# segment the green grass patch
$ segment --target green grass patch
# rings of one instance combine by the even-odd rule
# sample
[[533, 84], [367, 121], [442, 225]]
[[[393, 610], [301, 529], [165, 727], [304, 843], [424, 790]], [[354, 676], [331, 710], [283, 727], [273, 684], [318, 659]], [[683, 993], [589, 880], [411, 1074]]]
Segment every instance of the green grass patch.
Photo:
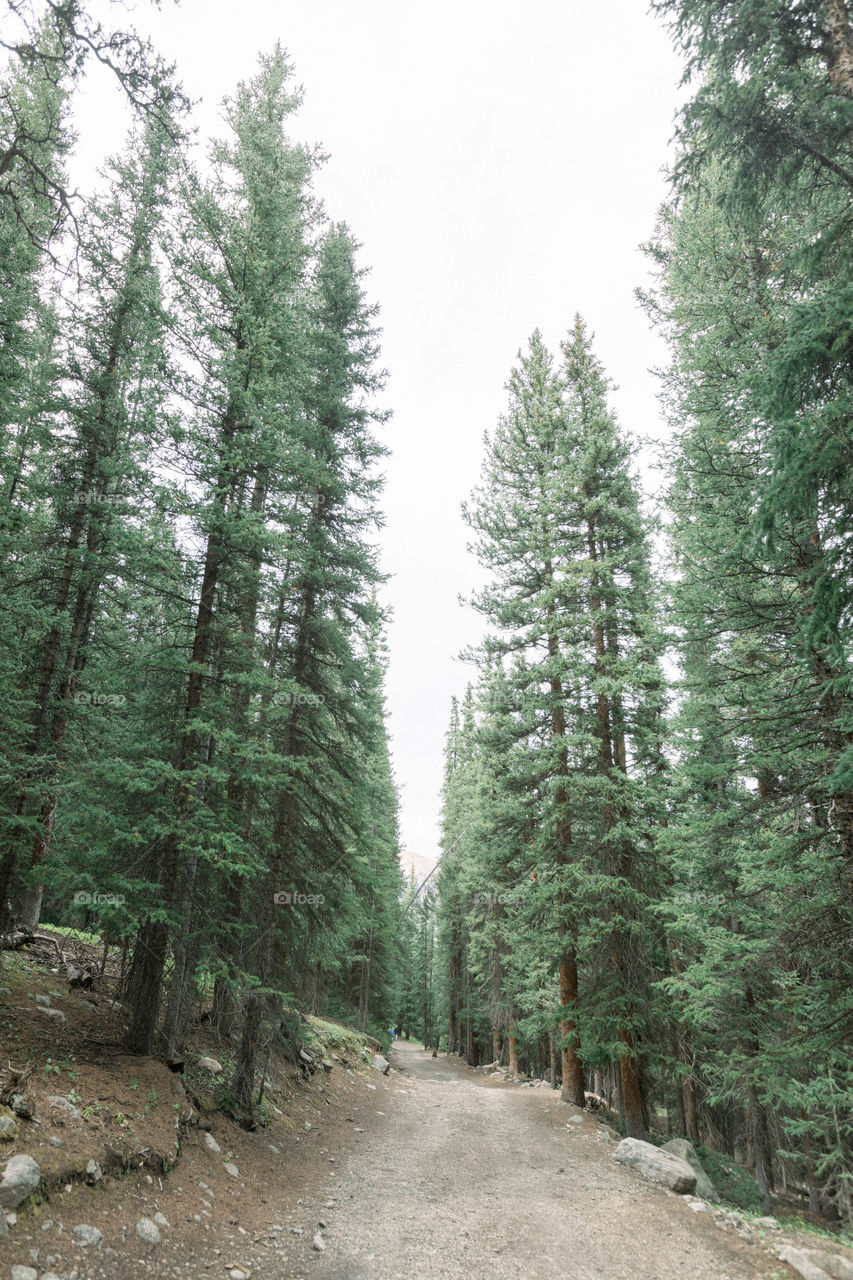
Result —
[[716, 1188], [722, 1200], [738, 1209], [758, 1214], [762, 1214], [761, 1200], [755, 1178], [725, 1155], [700, 1144], [697, 1153], [705, 1170]]
[[40, 931], [52, 933], [64, 937], [69, 937], [81, 942], [98, 947], [103, 949], [103, 941], [100, 935], [87, 932], [79, 928], [57, 925], [43, 922], [39, 927]]
[[841, 1225], [834, 1227], [830, 1225], [822, 1226], [813, 1222], [806, 1220], [801, 1212], [786, 1213], [779, 1211], [775, 1215], [782, 1226], [813, 1236], [823, 1242], [829, 1242], [853, 1247], [853, 1231]]
[[370, 1050], [365, 1033], [339, 1023], [333, 1022], [311, 1015], [306, 1015], [306, 1021], [310, 1029], [310, 1040], [318, 1050], [323, 1049], [358, 1055], [365, 1049]]

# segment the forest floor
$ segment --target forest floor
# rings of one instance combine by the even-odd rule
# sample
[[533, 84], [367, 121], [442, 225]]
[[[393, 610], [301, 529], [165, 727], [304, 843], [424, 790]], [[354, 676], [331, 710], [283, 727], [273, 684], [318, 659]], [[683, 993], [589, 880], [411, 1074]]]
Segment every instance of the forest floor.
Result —
[[[339, 1046], [332, 1069], [305, 1079], [293, 1072], [263, 1128], [248, 1133], [214, 1109], [204, 1109], [213, 1133], [175, 1122], [186, 1102], [177, 1078], [151, 1059], [128, 1060], [92, 1036], [78, 993], [54, 994], [53, 1006], [66, 1010], [64, 1025], [38, 1016], [31, 1002], [34, 973], [29, 968], [10, 980], [2, 1018], [2, 1061], [23, 1051], [38, 1068], [26, 1083], [35, 1100], [34, 1120], [21, 1122], [15, 1142], [0, 1147], [0, 1161], [20, 1151], [32, 1155], [50, 1178], [36, 1205], [21, 1209], [7, 1234], [0, 1236], [0, 1280], [8, 1280], [14, 1265], [34, 1268], [26, 1280], [129, 1280], [212, 1277], [239, 1280], [528, 1280], [563, 1276], [578, 1280], [767, 1280], [796, 1275], [775, 1256], [783, 1243], [816, 1244], [788, 1230], [753, 1231], [754, 1244], [742, 1239], [724, 1215], [690, 1209], [690, 1200], [658, 1188], [612, 1160], [614, 1145], [595, 1116], [564, 1104], [550, 1088], [521, 1088], [404, 1041], [395, 1044], [391, 1074], [377, 1072], [355, 1041]], [[160, 1243], [145, 1244], [135, 1230], [139, 1220], [160, 1214]], [[120, 1137], [131, 1173], [122, 1173], [105, 1158]], [[78, 1102], [80, 1115], [63, 1114], [47, 1099], [55, 1092]], [[81, 1245], [74, 1229], [81, 1225], [97, 1228], [103, 1239], [96, 1247]], [[89, 1186], [82, 1175], [90, 1155], [103, 1162], [103, 1176]], [[176, 1134], [181, 1135], [177, 1163], [168, 1175], [157, 1170], [158, 1152], [173, 1160]]]

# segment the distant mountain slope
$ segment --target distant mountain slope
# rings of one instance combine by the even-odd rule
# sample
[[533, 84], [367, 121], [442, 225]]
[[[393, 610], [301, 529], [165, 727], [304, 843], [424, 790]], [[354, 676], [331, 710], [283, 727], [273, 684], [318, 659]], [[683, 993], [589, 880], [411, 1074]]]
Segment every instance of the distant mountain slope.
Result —
[[433, 869], [436, 864], [436, 859], [411, 851], [403, 851], [400, 855], [400, 863], [407, 882], [414, 870], [416, 884], [420, 885]]

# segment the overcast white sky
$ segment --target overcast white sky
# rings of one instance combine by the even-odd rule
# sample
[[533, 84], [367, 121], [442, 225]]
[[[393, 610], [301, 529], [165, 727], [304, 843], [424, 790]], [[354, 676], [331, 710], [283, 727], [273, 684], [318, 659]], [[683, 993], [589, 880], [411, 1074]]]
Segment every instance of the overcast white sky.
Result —
[[[667, 35], [637, 0], [530, 0], [526, 3], [434, 0], [428, 7], [387, 0], [187, 0], [172, 9], [167, 0], [160, 14], [140, 3], [133, 19], [179, 67], [187, 91], [200, 101], [196, 118], [205, 135], [220, 131], [219, 100], [254, 71], [258, 52], [282, 41], [307, 92], [295, 135], [324, 145], [331, 158], [316, 183], [332, 218], [346, 220], [363, 244], [362, 261], [372, 268], [368, 291], [381, 304], [389, 404], [395, 412], [386, 434], [392, 450], [385, 497], [384, 566], [392, 576], [386, 595], [393, 609], [388, 687], [395, 769], [401, 792], [403, 845], [429, 857], [436, 855], [443, 738], [452, 693], [461, 694], [472, 673], [455, 656], [480, 634], [480, 620], [457, 603], [478, 578], [458, 508], [478, 479], [483, 434], [505, 404], [503, 387], [518, 349], [537, 325], [553, 348], [579, 309], [596, 333], [598, 351], [619, 388], [615, 402], [625, 425], [637, 435], [661, 435], [655, 381], [649, 371], [664, 355], [632, 298], [647, 269], [637, 246], [650, 235], [664, 186], [681, 66]], [[115, 150], [122, 142], [120, 99], [99, 77], [80, 110], [80, 134], [89, 149]]]

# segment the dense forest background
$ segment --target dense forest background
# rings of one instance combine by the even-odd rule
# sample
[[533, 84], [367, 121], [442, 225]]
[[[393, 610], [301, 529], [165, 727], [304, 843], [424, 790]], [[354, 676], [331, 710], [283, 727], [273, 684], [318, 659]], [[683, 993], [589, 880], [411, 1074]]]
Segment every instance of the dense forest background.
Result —
[[684, 51], [692, 93], [680, 119], [671, 193], [647, 248], [656, 283], [639, 298], [672, 354], [660, 377], [671, 437], [665, 452], [666, 502], [653, 516], [639, 489], [630, 440], [610, 409], [608, 379], [579, 316], [555, 356], [535, 332], [509, 377], [507, 410], [486, 441], [482, 480], [465, 513], [488, 585], [472, 599], [487, 623], [477, 680], [451, 714], [446, 751], [443, 849], [438, 899], [421, 907], [435, 940], [435, 963], [415, 1013], [423, 1029], [475, 1064], [503, 1057], [513, 1070], [545, 1073], [574, 1102], [592, 1090], [617, 1107], [625, 1133], [643, 1136], [651, 1124], [733, 1157], [756, 1174], [751, 1196], [768, 1210], [773, 1190], [800, 1191], [814, 1211], [853, 1220], [853, 913], [853, 654], [852, 214], [853, 30], [844, 3], [689, 2], [654, 4]]
[[[231, 1089], [237, 1113], [251, 1118], [258, 1065], [282, 1027], [282, 1002], [348, 1015], [364, 1029], [392, 1016], [399, 892], [397, 808], [384, 720], [384, 643], [376, 544], [381, 460], [377, 331], [351, 233], [329, 218], [311, 191], [320, 156], [288, 139], [288, 120], [301, 101], [285, 53], [276, 48], [225, 103], [227, 130], [196, 166], [188, 143], [189, 111], [171, 70], [130, 33], [104, 31], [78, 3], [43, 6], [37, 23], [27, 5], [12, 3], [18, 26], [0, 91], [3, 148], [0, 158], [0, 401], [3, 471], [0, 505], [0, 720], [0, 898], [6, 930], [33, 931], [41, 919], [92, 930], [122, 952], [122, 996], [130, 1012], [127, 1048], [176, 1056], [200, 999], [212, 994], [212, 1021], [240, 1043]], [[65, 169], [73, 90], [95, 59], [113, 69], [135, 110], [132, 135], [84, 201], [71, 194]]]
[[[41, 6], [7, 0], [0, 102], [0, 601], [0, 933], [11, 941], [49, 923], [92, 931], [119, 952], [129, 1051], [176, 1056], [200, 1007], [234, 1046], [233, 1107], [251, 1123], [260, 1064], [293, 1008], [308, 1007], [376, 1031], [390, 1022], [477, 1065], [501, 1058], [516, 1072], [545, 1073], [568, 1101], [603, 1095], [630, 1136], [665, 1127], [745, 1164], [766, 1207], [775, 1188], [803, 1191], [813, 1211], [853, 1221], [853, 700], [850, 629], [853, 588], [853, 253], [853, 29], [844, 0], [782, 6], [769, 0], [661, 0], [653, 6], [684, 53], [691, 96], [680, 118], [671, 194], [646, 247], [656, 282], [638, 299], [669, 344], [661, 397], [669, 425], [666, 502], [653, 513], [638, 480], [633, 440], [611, 411], [611, 386], [581, 316], [554, 353], [536, 331], [509, 376], [506, 411], [486, 440], [482, 479], [464, 513], [487, 584], [471, 599], [486, 624], [476, 680], [451, 712], [446, 751], [440, 872], [425, 887], [403, 883], [383, 687], [386, 660], [378, 546], [382, 458], [378, 326], [351, 232], [328, 217], [311, 188], [321, 156], [288, 136], [299, 96], [286, 54], [275, 48], [226, 102], [226, 129], [200, 159], [177, 75], [129, 31], [103, 29], [79, 0]], [[67, 175], [73, 95], [94, 61], [114, 73], [133, 108], [134, 130], [93, 191], [77, 197]]]

